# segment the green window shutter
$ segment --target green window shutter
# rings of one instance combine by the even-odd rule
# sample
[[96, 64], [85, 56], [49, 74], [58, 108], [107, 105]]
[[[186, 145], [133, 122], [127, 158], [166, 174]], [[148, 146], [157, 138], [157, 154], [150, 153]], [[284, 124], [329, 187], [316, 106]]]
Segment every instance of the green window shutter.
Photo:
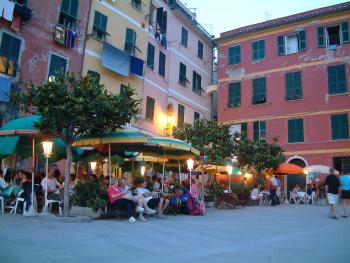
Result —
[[182, 27], [181, 42], [182, 45], [186, 47], [187, 47], [188, 43], [188, 31], [183, 27]]
[[259, 141], [259, 132], [260, 134], [259, 129], [259, 121], [255, 122], [254, 121], [253, 128], [253, 140], [255, 141]]
[[101, 15], [103, 15], [99, 12], [95, 10], [94, 21], [94, 26], [100, 27]]
[[247, 140], [247, 136], [248, 132], [247, 127], [247, 123], [241, 123], [241, 139], [243, 140]]
[[278, 49], [278, 54], [279, 56], [284, 55], [285, 52], [284, 47], [284, 36], [279, 36], [277, 37]]
[[79, 0], [62, 0], [61, 9], [61, 11], [70, 16], [74, 18], [77, 18], [78, 8], [79, 4]]
[[63, 70], [65, 73], [67, 64], [67, 59], [61, 57], [54, 54], [51, 54], [51, 57], [49, 69], [49, 77], [52, 76], [57, 76], [57, 74], [60, 74]]
[[[125, 91], [128, 86], [123, 84], [121, 84], [120, 87], [120, 94], [125, 94]], [[147, 108], [147, 104], [146, 107]], [[145, 110], [147, 111], [147, 109]]]
[[288, 120], [288, 143], [304, 142], [304, 134], [303, 119], [291, 119], [293, 120]]
[[182, 128], [184, 124], [184, 120], [185, 108], [183, 105], [179, 104], [178, 105], [178, 115], [177, 126], [178, 128]]
[[300, 31], [299, 34], [299, 50], [302, 51], [307, 49], [306, 34], [306, 32], [304, 31]]
[[153, 121], [154, 117], [154, 108], [155, 102], [154, 98], [147, 96], [146, 107], [146, 120]]
[[350, 35], [348, 22], [342, 22], [341, 25], [342, 39], [342, 43], [346, 43], [350, 41]]
[[154, 70], [154, 63], [155, 47], [150, 43], [148, 43], [147, 56], [147, 67], [153, 70]]
[[70, 4], [70, 0], [62, 0], [61, 8], [61, 12], [62, 11], [67, 14], [69, 14]]
[[198, 47], [197, 54], [200, 59], [203, 59], [203, 43], [200, 41], [198, 41]]
[[167, 11], [164, 11], [162, 15], [162, 22], [161, 29], [161, 33], [164, 34], [167, 32]]
[[343, 93], [347, 91], [346, 76], [346, 68], [344, 64], [343, 65], [329, 66], [328, 69], [328, 90], [329, 94], [336, 94]]
[[241, 47], [242, 46], [238, 45], [234, 47], [234, 59], [233, 57], [234, 61], [233, 59], [234, 64], [240, 64], [241, 62]]
[[104, 33], [106, 33], [108, 18], [108, 17], [97, 11], [95, 11], [94, 21], [93, 26], [98, 30]]
[[265, 58], [265, 40], [260, 40], [259, 43], [259, 59], [261, 59]]
[[241, 103], [241, 82], [236, 82], [234, 83], [229, 83], [228, 88], [228, 107], [231, 108], [236, 107], [240, 107]]
[[234, 47], [229, 47], [228, 52], [228, 65], [233, 65], [234, 63]]
[[252, 60], [257, 60], [258, 58], [258, 42], [256, 41], [252, 43]]
[[179, 82], [180, 84], [185, 86], [186, 84], [186, 66], [182, 63], [180, 61], [179, 72]]
[[332, 115], [331, 118], [332, 139], [332, 140], [343, 139], [349, 139], [349, 127], [348, 114], [340, 114], [336, 115]]
[[294, 98], [293, 85], [293, 73], [286, 73], [285, 77], [286, 81], [286, 99], [289, 100], [293, 99]]
[[165, 77], [165, 64], [166, 58], [165, 54], [160, 51], [159, 56], [159, 67], [158, 72], [161, 76]]
[[266, 141], [267, 137], [266, 125], [266, 121], [260, 121], [259, 124], [259, 140], [262, 141]]
[[317, 29], [318, 43], [318, 47], [324, 47], [325, 45], [325, 36], [324, 27], [318, 27]]
[[292, 75], [294, 75], [294, 97], [295, 99], [299, 99], [302, 98], [302, 87], [301, 72], [296, 72]]
[[258, 104], [265, 103], [266, 101], [266, 79], [265, 77], [261, 77], [263, 78], [253, 79], [253, 92], [252, 103], [254, 104]]
[[125, 45], [125, 51], [132, 55], [136, 54], [135, 53], [136, 36], [136, 32], [132, 29], [128, 28], [126, 28]]

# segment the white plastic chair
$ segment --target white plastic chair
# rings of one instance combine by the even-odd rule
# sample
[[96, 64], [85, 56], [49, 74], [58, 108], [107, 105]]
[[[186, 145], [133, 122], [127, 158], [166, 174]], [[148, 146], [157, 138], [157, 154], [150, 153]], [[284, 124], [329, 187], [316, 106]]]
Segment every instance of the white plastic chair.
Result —
[[315, 204], [315, 199], [316, 195], [314, 191], [310, 194], [312, 195], [305, 195], [304, 202], [306, 204], [310, 204], [308, 203]]
[[10, 214], [16, 214], [19, 202], [23, 202], [23, 214], [27, 213], [26, 212], [26, 203], [23, 197], [22, 199], [20, 196], [24, 191], [25, 190], [21, 190], [17, 195], [15, 203], [15, 205], [6, 206], [6, 208], [10, 208], [11, 210], [10, 209]]
[[1, 205], [1, 209], [3, 215], [4, 213], [4, 201], [3, 196], [0, 196]]
[[301, 196], [293, 194], [290, 190], [290, 196], [289, 200], [290, 204], [293, 199], [295, 205], [299, 204], [302, 200]]
[[61, 202], [57, 200], [47, 200], [47, 204], [50, 212], [51, 210], [52, 212], [52, 204], [54, 203], [58, 203], [59, 209], [59, 214], [62, 215], [62, 213]]

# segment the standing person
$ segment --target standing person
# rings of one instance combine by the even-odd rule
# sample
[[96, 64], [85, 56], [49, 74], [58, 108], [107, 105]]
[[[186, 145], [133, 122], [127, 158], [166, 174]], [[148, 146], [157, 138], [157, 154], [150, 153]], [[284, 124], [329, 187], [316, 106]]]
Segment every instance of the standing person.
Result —
[[271, 201], [271, 205], [274, 206], [275, 206], [277, 202], [276, 189], [277, 191], [278, 182], [275, 175], [274, 175], [270, 177], [269, 184], [269, 188]]
[[191, 189], [190, 193], [198, 202], [198, 190], [196, 180], [193, 180], [191, 185]]
[[326, 177], [325, 186], [325, 190], [327, 197], [328, 202], [330, 206], [330, 210], [329, 217], [334, 219], [338, 219], [336, 207], [336, 203], [337, 204], [340, 191], [340, 182], [338, 178], [335, 174], [335, 170], [334, 168], [330, 168], [330, 174]]
[[349, 216], [349, 213], [347, 209], [350, 204], [350, 174], [344, 174], [342, 173], [341, 177], [340, 175], [341, 191], [341, 196], [343, 204], [343, 208], [344, 212], [343, 217], [345, 218]]

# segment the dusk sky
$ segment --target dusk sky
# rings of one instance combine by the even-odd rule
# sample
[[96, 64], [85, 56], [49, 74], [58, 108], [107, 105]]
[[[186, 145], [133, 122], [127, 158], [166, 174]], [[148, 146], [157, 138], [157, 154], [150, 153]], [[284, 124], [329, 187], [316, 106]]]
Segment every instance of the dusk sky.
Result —
[[187, 8], [196, 8], [197, 19], [211, 34], [215, 34], [216, 38], [222, 32], [248, 25], [265, 21], [268, 19], [273, 19], [323, 7], [345, 2], [347, 1], [327, 0], [289, 0], [285, 1], [279, 0], [247, 0], [243, 1], [231, 0], [182, 0], [183, 3], [187, 3]]

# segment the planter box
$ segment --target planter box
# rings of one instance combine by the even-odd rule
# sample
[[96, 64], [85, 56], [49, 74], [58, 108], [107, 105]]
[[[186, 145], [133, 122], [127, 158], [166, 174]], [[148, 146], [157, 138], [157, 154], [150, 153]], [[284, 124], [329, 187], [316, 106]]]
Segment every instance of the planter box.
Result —
[[76, 206], [72, 206], [70, 210], [70, 215], [75, 216], [86, 216], [91, 218], [96, 219], [100, 218], [102, 216], [101, 211], [101, 209], [100, 209], [96, 212], [95, 213], [91, 207], [84, 207]]

